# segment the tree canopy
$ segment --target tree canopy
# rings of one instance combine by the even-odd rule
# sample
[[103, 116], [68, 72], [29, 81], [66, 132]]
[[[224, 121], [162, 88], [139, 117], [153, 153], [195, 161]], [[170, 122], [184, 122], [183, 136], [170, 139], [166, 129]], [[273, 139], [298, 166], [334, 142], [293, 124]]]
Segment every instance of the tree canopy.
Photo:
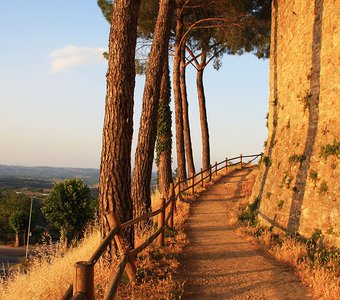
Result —
[[94, 208], [93, 201], [89, 187], [81, 180], [75, 179], [65, 180], [54, 184], [53, 188], [44, 203], [42, 210], [47, 220], [49, 220], [54, 226], [60, 230], [61, 234], [68, 242], [81, 234], [85, 226], [94, 216]]

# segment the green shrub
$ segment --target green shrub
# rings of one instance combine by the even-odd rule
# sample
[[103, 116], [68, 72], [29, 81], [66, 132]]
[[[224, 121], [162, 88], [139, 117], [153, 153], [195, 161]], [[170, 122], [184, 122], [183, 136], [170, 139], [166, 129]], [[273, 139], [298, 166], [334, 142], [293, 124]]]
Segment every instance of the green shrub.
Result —
[[306, 259], [310, 260], [312, 266], [317, 267], [326, 267], [330, 269], [336, 268], [338, 264], [340, 257], [340, 249], [334, 246], [330, 247], [326, 247], [324, 243], [324, 237], [320, 229], [315, 229], [315, 230], [309, 239], [306, 240], [306, 244], [307, 254], [300, 259], [305, 261]]
[[284, 202], [285, 201], [281, 200], [277, 202], [277, 206], [278, 210], [281, 210], [283, 208]]
[[317, 181], [318, 177], [318, 172], [314, 171], [316, 170], [311, 170], [309, 174], [310, 181], [311, 180], [315, 182]]
[[247, 223], [251, 226], [255, 227], [258, 223], [257, 217], [258, 215], [258, 210], [260, 202], [260, 198], [258, 196], [253, 202], [247, 205], [244, 205], [240, 207], [240, 213], [238, 217], [239, 220], [245, 223]]
[[306, 156], [304, 155], [297, 155], [295, 154], [289, 157], [289, 163], [302, 163], [305, 159], [306, 161]]
[[263, 235], [263, 233], [265, 233], [267, 229], [266, 227], [257, 225], [255, 229], [254, 234], [255, 237], [259, 237]]
[[299, 101], [303, 104], [304, 112], [307, 108], [309, 110], [311, 106], [311, 102], [312, 96], [310, 92], [308, 91], [305, 92], [307, 93], [303, 96], [300, 96], [300, 97]]
[[329, 188], [328, 187], [327, 183], [324, 181], [322, 181], [319, 189], [320, 193], [324, 194], [327, 193]]
[[266, 167], [270, 167], [272, 163], [269, 156], [264, 156], [263, 159], [263, 163], [264, 163]]
[[326, 159], [329, 157], [327, 156], [333, 155], [339, 158], [340, 150], [340, 142], [335, 141], [333, 144], [327, 144], [322, 146], [321, 149], [320, 153], [320, 157], [322, 157]]

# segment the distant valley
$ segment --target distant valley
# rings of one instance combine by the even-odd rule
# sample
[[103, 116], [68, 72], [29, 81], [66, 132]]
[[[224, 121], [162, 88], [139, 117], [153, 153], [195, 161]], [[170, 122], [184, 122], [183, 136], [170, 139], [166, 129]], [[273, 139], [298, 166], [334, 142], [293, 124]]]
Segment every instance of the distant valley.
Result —
[[[99, 173], [99, 169], [91, 168], [70, 168], [64, 167], [60, 168], [41, 166], [36, 167], [16, 166], [0, 165], [0, 189], [28, 189], [33, 190], [44, 189], [48, 189], [52, 188], [54, 182], [66, 179], [74, 178], [78, 178], [82, 180], [92, 188], [98, 188]], [[157, 183], [157, 173], [153, 171], [151, 185], [154, 189]]]
[[0, 188], [2, 189], [6, 188], [10, 189], [17, 188], [31, 188], [36, 189], [40, 188], [44, 189], [51, 188], [56, 181], [67, 179], [76, 177], [83, 180], [91, 187], [98, 187], [99, 169], [85, 168], [60, 168], [40, 166], [36, 167], [14, 166], [0, 165]]

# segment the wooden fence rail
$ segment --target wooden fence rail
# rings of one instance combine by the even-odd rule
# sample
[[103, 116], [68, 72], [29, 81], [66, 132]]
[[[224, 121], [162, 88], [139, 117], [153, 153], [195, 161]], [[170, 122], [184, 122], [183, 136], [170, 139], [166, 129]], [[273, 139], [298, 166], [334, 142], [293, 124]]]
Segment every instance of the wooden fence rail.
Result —
[[[217, 163], [217, 162], [207, 170], [201, 169], [199, 173], [195, 174], [183, 181], [178, 181], [175, 185], [171, 184], [170, 189], [169, 200], [162, 199], [160, 208], [152, 212], [147, 213], [139, 217], [130, 220], [120, 225], [118, 217], [112, 211], [112, 215], [107, 216], [112, 229], [102, 241], [91, 257], [88, 261], [77, 262], [75, 265], [75, 273], [73, 285], [70, 286], [61, 300], [78, 299], [86, 299], [90, 300], [94, 299], [94, 266], [110, 244], [114, 239], [118, 247], [120, 259], [116, 267], [113, 279], [107, 288], [104, 299], [113, 299], [115, 295], [120, 281], [125, 269], [131, 281], [135, 281], [135, 273], [134, 260], [138, 254], [150, 245], [156, 238], [158, 246], [164, 246], [164, 231], [166, 227], [172, 228], [174, 223], [174, 213], [176, 206], [176, 200], [181, 198], [181, 194], [186, 191], [191, 190], [191, 194], [195, 194], [195, 187], [198, 185], [204, 186], [204, 182], [208, 180], [211, 181], [213, 175], [217, 175], [220, 170], [239, 165], [242, 168], [249, 164], [258, 158], [263, 156], [259, 154], [234, 157]], [[124, 246], [122, 234], [123, 229], [133, 226], [138, 223], [149, 219], [156, 216], [158, 217], [158, 229], [137, 247], [133, 249]], [[245, 164], [244, 158], [253, 158]], [[169, 206], [168, 215], [166, 213]]]

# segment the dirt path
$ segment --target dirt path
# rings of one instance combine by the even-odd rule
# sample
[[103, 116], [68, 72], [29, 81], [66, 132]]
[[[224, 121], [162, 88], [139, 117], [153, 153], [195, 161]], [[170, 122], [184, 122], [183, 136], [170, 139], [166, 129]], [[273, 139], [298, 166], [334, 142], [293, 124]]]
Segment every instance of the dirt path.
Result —
[[234, 172], [231, 176], [223, 178], [200, 196], [192, 205], [187, 225], [187, 233], [189, 241], [180, 260], [181, 266], [179, 270], [179, 278], [185, 281], [183, 299], [305, 299], [312, 299], [307, 294], [306, 288], [302, 285], [292, 271], [287, 267], [275, 261], [256, 246], [238, 235], [230, 219], [231, 215], [230, 211], [236, 207], [238, 201], [244, 196], [243, 188], [247, 183], [253, 170], [249, 168]]

